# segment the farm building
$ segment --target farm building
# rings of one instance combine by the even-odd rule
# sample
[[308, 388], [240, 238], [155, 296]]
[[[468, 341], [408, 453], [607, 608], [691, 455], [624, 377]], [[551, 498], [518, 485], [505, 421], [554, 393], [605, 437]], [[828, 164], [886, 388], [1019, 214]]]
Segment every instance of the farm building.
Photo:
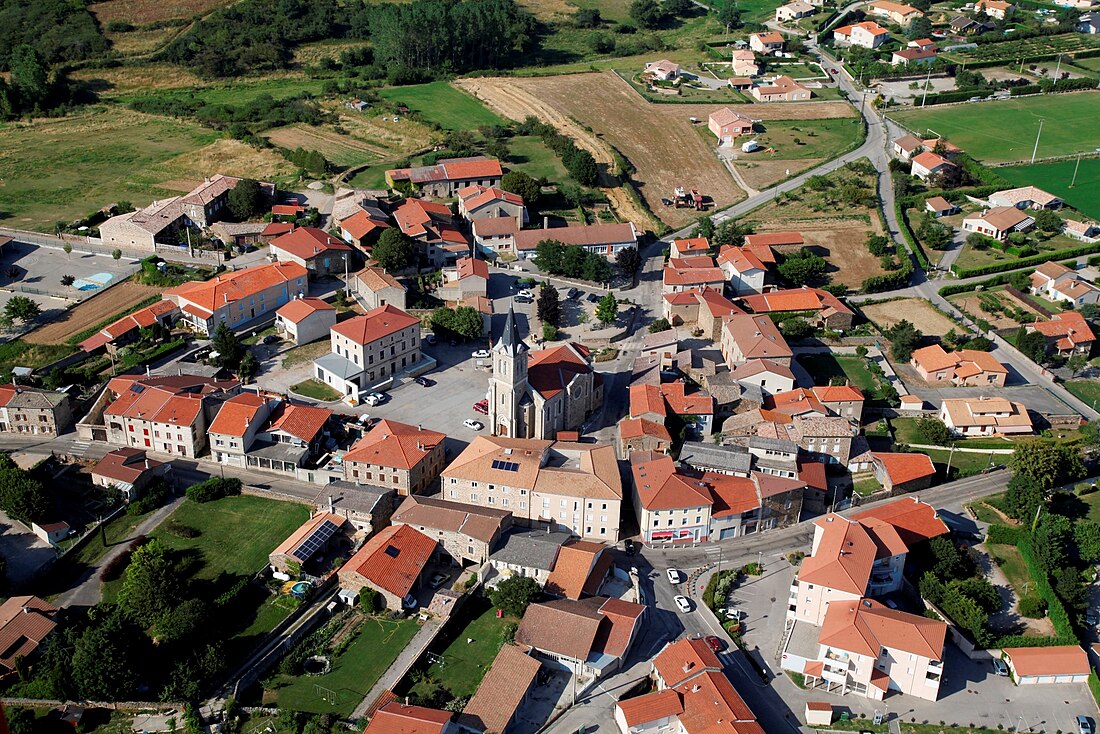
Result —
[[638, 233], [633, 223], [581, 225], [520, 231], [515, 235], [516, 254], [524, 259], [534, 256], [539, 242], [546, 240], [554, 240], [563, 244], [581, 247], [590, 252], [603, 255], [612, 261], [620, 250], [637, 246]]
[[342, 530], [347, 523], [344, 517], [329, 513], [317, 513], [297, 529], [269, 554], [269, 565], [275, 571], [296, 577], [306, 563], [326, 549], [329, 544]]
[[887, 491], [911, 492], [928, 488], [935, 479], [936, 470], [931, 460], [926, 454], [914, 453], [891, 453], [875, 452], [873, 456], [873, 468], [876, 478]]
[[462, 158], [444, 159], [431, 166], [387, 170], [385, 174], [387, 183], [393, 188], [407, 187], [433, 197], [445, 198], [455, 196], [459, 190], [472, 185], [479, 185], [487, 187], [498, 187], [503, 174], [500, 163], [497, 159], [480, 156]]

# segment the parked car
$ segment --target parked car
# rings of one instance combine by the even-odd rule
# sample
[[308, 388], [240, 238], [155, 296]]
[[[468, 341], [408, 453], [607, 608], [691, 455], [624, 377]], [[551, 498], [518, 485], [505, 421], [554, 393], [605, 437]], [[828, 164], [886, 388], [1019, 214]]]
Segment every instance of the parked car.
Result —
[[528, 289], [524, 289], [517, 292], [517, 297], [528, 298], [533, 298], [534, 294]]
[[516, 303], [529, 304], [534, 302], [534, 299], [532, 297], [522, 296], [517, 296], [513, 299]]
[[428, 345], [435, 345], [437, 342], [437, 337], [433, 334], [428, 334], [425, 336], [425, 340]]
[[704, 638], [707, 645], [715, 652], [722, 652], [726, 647], [726, 643], [718, 637], [713, 635], [711, 635]]
[[993, 671], [995, 675], [1005, 677], [1009, 676], [1009, 670], [1005, 660], [998, 658], [993, 658]]
[[444, 585], [449, 578], [450, 575], [440, 572], [433, 575], [430, 580], [430, 585], [432, 589], [439, 589]]
[[488, 413], [488, 399], [482, 400], [472, 405], [473, 410], [482, 414], [487, 415]]
[[720, 613], [728, 620], [740, 621], [748, 615], [742, 610], [735, 607], [730, 607], [720, 610]]
[[479, 431], [483, 429], [484, 425], [480, 422], [473, 419], [466, 419], [463, 423], [464, 427], [475, 431]]
[[602, 299], [596, 293], [590, 293], [586, 296], [586, 300], [591, 303], [597, 303]]
[[667, 571], [667, 576], [671, 584], [679, 584], [683, 580], [682, 576], [682, 572], [678, 570], [670, 567]]
[[424, 377], [418, 377], [414, 379], [416, 383], [424, 387], [430, 387], [434, 385], [434, 381]]
[[692, 608], [690, 600], [686, 597], [678, 594], [674, 599], [676, 605], [680, 611], [686, 613], [691, 612]]
[[574, 287], [570, 287], [567, 292], [567, 299], [574, 300], [579, 298], [582, 292], [578, 289]]
[[471, 356], [475, 359], [486, 359], [490, 357], [491, 353], [487, 349], [482, 349], [473, 352]]
[[1077, 723], [1079, 731], [1079, 734], [1094, 734], [1094, 729], [1092, 721], [1089, 717], [1082, 715], [1077, 715]]
[[386, 402], [386, 396], [377, 392], [373, 392], [364, 397], [364, 402], [372, 407], [380, 405]]
[[265, 345], [270, 345], [278, 343], [281, 339], [275, 335], [268, 335], [263, 338], [262, 343]]

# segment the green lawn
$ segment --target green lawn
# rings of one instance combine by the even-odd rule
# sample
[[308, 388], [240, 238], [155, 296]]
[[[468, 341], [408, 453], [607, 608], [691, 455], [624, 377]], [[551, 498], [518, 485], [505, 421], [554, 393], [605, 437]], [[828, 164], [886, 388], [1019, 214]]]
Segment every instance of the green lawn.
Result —
[[1058, 196], [1075, 209], [1093, 218], [1100, 218], [1100, 158], [1081, 159], [1073, 189], [1069, 187], [1077, 164], [1076, 159], [1053, 163], [999, 168], [996, 172], [1017, 186], [1034, 185]]
[[[152, 96], [169, 96], [183, 94], [190, 98], [200, 99], [209, 104], [218, 104], [237, 105], [249, 102], [262, 95], [269, 95], [275, 99], [282, 99], [305, 93], [320, 95], [325, 82], [321, 79], [312, 79], [303, 77], [255, 80], [242, 80], [234, 83], [218, 86], [191, 88], [184, 90], [169, 90], [159, 93], [132, 93], [117, 96], [117, 100], [128, 103], [136, 99]], [[109, 91], [106, 96], [111, 96]]]
[[348, 716], [418, 631], [418, 624], [413, 618], [396, 621], [379, 618], [368, 618], [360, 626], [356, 638], [343, 653], [332, 660], [332, 668], [329, 673], [318, 676], [293, 676], [277, 675], [272, 678], [268, 692], [278, 707], [297, 711], [315, 713], [335, 713], [342, 716]]
[[830, 380], [837, 377], [846, 377], [856, 386], [869, 395], [874, 393], [876, 388], [874, 377], [867, 368], [864, 360], [854, 356], [840, 356], [829, 354], [804, 354], [797, 357], [798, 362], [807, 370], [814, 379], [814, 385], [828, 385]]
[[546, 146], [540, 138], [532, 136], [518, 136], [506, 140], [509, 153], [506, 165], [509, 170], [515, 169], [526, 173], [536, 179], [545, 178], [556, 185], [573, 181], [558, 156]]
[[882, 486], [873, 476], [853, 482], [853, 491], [854, 493], [865, 497], [882, 490]]
[[349, 185], [356, 188], [376, 189], [387, 190], [389, 186], [385, 179], [385, 171], [393, 168], [393, 163], [385, 163], [377, 165], [370, 166], [360, 171], [348, 181]]
[[0, 376], [6, 381], [10, 381], [10, 372], [13, 367], [20, 366], [36, 368], [50, 364], [75, 352], [77, 347], [68, 345], [55, 345], [33, 344], [18, 339], [0, 344]]
[[[991, 247], [981, 250], [974, 248], [969, 245], [965, 245], [956, 262], [959, 268], [974, 268], [996, 263], [1010, 262], [1020, 259], [1013, 255]], [[1034, 229], [1029, 235], [1029, 243], [1038, 250], [1040, 254], [1046, 253], [1053, 259], [1059, 259], [1059, 251], [1082, 246], [1082, 242], [1064, 235], [1058, 235], [1044, 241], [1036, 239]]]
[[[434, 663], [422, 669], [442, 687], [450, 692], [450, 698], [472, 696], [503, 644], [503, 628], [510, 623], [519, 623], [517, 618], [508, 616], [497, 618], [497, 609], [484, 599], [477, 598], [469, 600], [461, 614], [470, 621], [463, 627], [455, 626], [452, 631], [437, 638], [430, 651], [442, 655], [443, 663]], [[422, 691], [423, 683], [417, 683], [410, 688], [410, 694], [415, 695]], [[468, 644], [467, 639], [474, 640]]]
[[193, 152], [217, 139], [220, 134], [183, 120], [149, 117], [119, 109], [97, 106], [84, 109], [71, 117], [36, 121], [30, 124], [0, 124], [0, 181], [4, 182], [0, 207], [7, 226], [53, 232], [53, 223], [62, 220], [67, 223], [117, 201], [128, 200], [141, 207], [157, 196], [163, 197], [167, 192], [155, 185], [173, 176], [157, 176], [156, 166], [183, 154]]
[[435, 123], [448, 130], [471, 129], [485, 125], [502, 124], [503, 120], [483, 105], [477, 99], [445, 82], [440, 81], [426, 84], [380, 89], [379, 93], [382, 97], [395, 103], [407, 105], [411, 109], [417, 111], [426, 121]]
[[929, 130], [946, 137], [976, 159], [993, 162], [1030, 160], [1040, 120], [1044, 122], [1038, 153], [1039, 157], [1068, 155], [1100, 147], [1100, 126], [1095, 123], [1100, 114], [1100, 95], [1091, 91], [1074, 94], [1047, 95], [976, 104], [929, 108], [898, 113], [894, 116], [906, 126], [922, 134]]
[[[947, 472], [947, 468], [949, 461], [951, 470], [947, 480], [952, 481], [978, 474], [991, 465], [991, 455], [986, 453], [976, 453], [955, 451], [953, 453], [946, 449], [914, 449], [914, 451], [928, 455], [932, 460], [941, 477]], [[992, 464], [1003, 464], [1008, 457], [1004, 455], [992, 455]]]
[[341, 393], [315, 379], [311, 378], [290, 387], [291, 391], [310, 398], [323, 402], [327, 402], [337, 400], [342, 397]]
[[[918, 434], [917, 428], [918, 418], [893, 418], [891, 424], [895, 433], [895, 439], [898, 443], [911, 444], [925, 444], [929, 443]], [[993, 437], [980, 437], [956, 439], [955, 446], [969, 448], [983, 448], [1012, 449], [1015, 442], [1034, 438], [1029, 436], [1012, 439]]]
[[1100, 404], [1100, 381], [1094, 380], [1071, 380], [1063, 384], [1065, 388], [1079, 399], [1091, 405], [1095, 405]]
[[762, 145], [774, 147], [777, 152], [776, 157], [783, 160], [794, 160], [814, 158], [830, 159], [839, 155], [852, 144], [853, 128], [852, 119], [824, 119], [822, 120], [776, 120], [763, 123], [766, 132], [755, 136]]
[[995, 560], [1019, 598], [1034, 590], [1034, 583], [1020, 552], [1016, 546], [1010, 545], [986, 543], [986, 548], [991, 557]]
[[989, 524], [1004, 524], [1003, 518], [991, 506], [999, 496], [995, 497], [988, 497], [968, 503], [967, 507], [971, 508], [979, 521]]

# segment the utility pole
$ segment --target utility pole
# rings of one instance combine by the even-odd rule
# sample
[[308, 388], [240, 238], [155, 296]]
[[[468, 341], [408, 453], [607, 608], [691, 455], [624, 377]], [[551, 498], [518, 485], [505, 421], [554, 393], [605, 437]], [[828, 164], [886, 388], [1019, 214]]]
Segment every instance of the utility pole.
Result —
[[930, 83], [931, 67], [930, 65], [924, 86], [922, 97], [921, 107], [924, 108], [929, 85]]
[[950, 447], [949, 456], [949, 460], [945, 474], [945, 481], [950, 481], [950, 474], [951, 466], [953, 458], [953, 453], [955, 449], [955, 445], [954, 444]]
[[1078, 153], [1074, 171], [1071, 182], [1069, 185], [1069, 188], [1074, 188], [1075, 182], [1079, 167], [1081, 157], [1081, 153]]
[[1044, 120], [1040, 118], [1036, 139], [1030, 163], [1034, 164], [1037, 153], [1038, 146], [1041, 134], [1043, 124]]

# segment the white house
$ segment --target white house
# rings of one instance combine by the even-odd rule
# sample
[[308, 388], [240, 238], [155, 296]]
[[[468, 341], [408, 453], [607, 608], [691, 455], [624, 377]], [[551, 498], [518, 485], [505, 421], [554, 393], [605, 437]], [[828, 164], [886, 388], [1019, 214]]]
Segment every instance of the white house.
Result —
[[784, 22], [796, 20], [814, 15], [817, 11], [814, 6], [802, 0], [795, 0], [776, 9], [775, 14], [775, 20], [778, 22]]
[[275, 330], [298, 345], [309, 343], [328, 336], [330, 329], [336, 324], [337, 314], [334, 306], [318, 298], [311, 298], [294, 299], [276, 310]]
[[1025, 231], [1034, 225], [1034, 219], [1023, 212], [1013, 207], [994, 207], [983, 212], [970, 214], [964, 218], [962, 226], [964, 230], [982, 234], [1003, 242], [1011, 232]]
[[889, 37], [888, 31], [873, 21], [865, 21], [860, 23], [840, 27], [834, 30], [834, 41], [840, 45], [851, 45], [874, 49], [882, 45]]

